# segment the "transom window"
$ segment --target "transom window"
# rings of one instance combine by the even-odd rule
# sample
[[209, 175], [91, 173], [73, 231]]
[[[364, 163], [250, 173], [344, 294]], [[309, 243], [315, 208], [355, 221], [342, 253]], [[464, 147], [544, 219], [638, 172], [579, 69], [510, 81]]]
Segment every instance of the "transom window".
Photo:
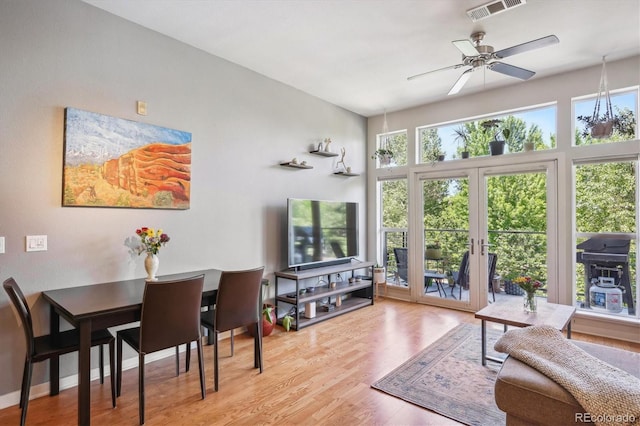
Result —
[[573, 100], [574, 146], [589, 145], [633, 140], [637, 138], [637, 122], [638, 88], [631, 90], [624, 90], [610, 95], [612, 113], [613, 117], [609, 117], [607, 113], [607, 99], [601, 97], [599, 111], [596, 110], [597, 96], [590, 96]]
[[474, 157], [490, 155], [490, 142], [495, 139], [505, 141], [503, 153], [508, 154], [531, 150], [543, 150], [556, 148], [556, 111], [558, 107], [554, 104], [541, 107], [474, 119], [475, 120], [453, 122], [418, 128], [418, 134], [420, 161], [424, 163], [470, 157]]

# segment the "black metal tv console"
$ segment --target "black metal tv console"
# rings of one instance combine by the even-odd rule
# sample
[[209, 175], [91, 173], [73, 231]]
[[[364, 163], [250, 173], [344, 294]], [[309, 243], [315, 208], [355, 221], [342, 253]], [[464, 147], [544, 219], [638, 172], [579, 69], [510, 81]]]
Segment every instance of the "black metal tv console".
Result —
[[[292, 328], [298, 330], [305, 327], [366, 306], [373, 305], [374, 296], [373, 281], [362, 277], [370, 277], [374, 262], [365, 262], [353, 260], [347, 263], [301, 270], [286, 270], [275, 273], [275, 288], [276, 296], [275, 300], [278, 317], [278, 323], [282, 325], [282, 316], [288, 313], [294, 317]], [[364, 272], [360, 274], [355, 273], [360, 270]]]

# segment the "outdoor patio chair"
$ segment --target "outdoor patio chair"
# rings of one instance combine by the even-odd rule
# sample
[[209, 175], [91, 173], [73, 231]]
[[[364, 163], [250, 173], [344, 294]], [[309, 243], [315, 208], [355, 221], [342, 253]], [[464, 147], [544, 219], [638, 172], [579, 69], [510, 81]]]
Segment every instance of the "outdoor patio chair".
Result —
[[396, 273], [396, 282], [400, 283], [399, 280], [403, 280], [406, 283], [408, 283], [408, 249], [405, 247], [397, 247], [393, 249], [396, 261], [397, 272]]
[[[453, 272], [454, 284], [459, 286], [459, 298], [461, 301], [462, 290], [468, 288], [469, 284], [469, 251], [466, 251], [463, 256], [458, 272]], [[488, 275], [489, 279], [488, 284], [491, 289], [493, 302], [495, 302], [495, 291], [492, 282], [495, 276], [497, 261], [497, 253], [488, 253], [488, 266], [489, 270]]]

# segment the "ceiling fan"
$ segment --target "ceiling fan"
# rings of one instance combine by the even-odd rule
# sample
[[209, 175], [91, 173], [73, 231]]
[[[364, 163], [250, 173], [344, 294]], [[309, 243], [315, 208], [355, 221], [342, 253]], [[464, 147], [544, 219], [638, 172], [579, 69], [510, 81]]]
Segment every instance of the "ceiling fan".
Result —
[[471, 39], [457, 40], [452, 42], [456, 48], [462, 52], [462, 63], [434, 70], [429, 71], [408, 77], [408, 80], [413, 80], [431, 73], [451, 69], [457, 69], [466, 66], [472, 67], [463, 72], [448, 93], [449, 96], [458, 93], [469, 79], [472, 72], [480, 68], [486, 67], [487, 69], [524, 80], [531, 78], [535, 72], [498, 61], [499, 60], [517, 54], [558, 43], [559, 39], [555, 35], [551, 35], [493, 52], [494, 48], [488, 45], [481, 44], [486, 32], [479, 31], [471, 34]]

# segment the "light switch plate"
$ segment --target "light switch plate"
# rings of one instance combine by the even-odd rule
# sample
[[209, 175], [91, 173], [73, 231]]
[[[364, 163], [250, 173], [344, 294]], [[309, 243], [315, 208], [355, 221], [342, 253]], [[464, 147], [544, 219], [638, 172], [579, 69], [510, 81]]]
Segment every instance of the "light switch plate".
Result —
[[34, 236], [26, 236], [26, 252], [39, 251], [47, 251], [47, 235], [36, 235]]
[[147, 103], [143, 101], [137, 101], [137, 114], [142, 115], [147, 115]]
[[3, 236], [1, 237], [0, 238], [0, 254], [4, 254], [5, 252], [5, 237]]

